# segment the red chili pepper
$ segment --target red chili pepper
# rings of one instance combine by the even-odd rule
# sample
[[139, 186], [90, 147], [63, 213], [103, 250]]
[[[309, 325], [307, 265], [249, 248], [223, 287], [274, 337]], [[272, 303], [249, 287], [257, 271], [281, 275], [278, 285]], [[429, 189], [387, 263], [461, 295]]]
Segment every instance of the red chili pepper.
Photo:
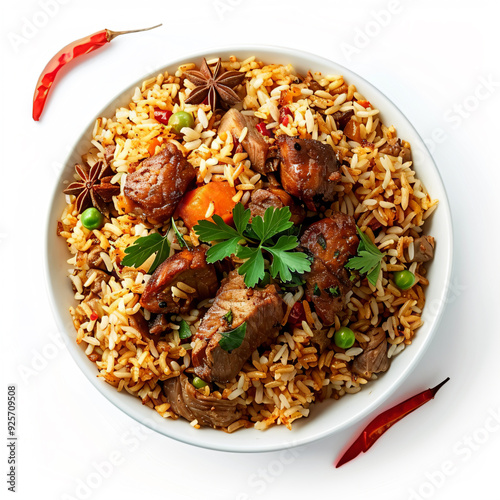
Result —
[[90, 316], [90, 320], [92, 321], [96, 321], [98, 319], [98, 315], [97, 313], [93, 311]]
[[160, 26], [159, 25], [144, 29], [116, 32], [106, 29], [100, 31], [88, 36], [75, 41], [67, 45], [51, 58], [39, 77], [35, 90], [33, 101], [33, 120], [38, 121], [42, 112], [49, 93], [59, 71], [66, 65], [78, 57], [89, 53], [98, 49], [111, 41], [119, 35], [150, 30]]
[[371, 421], [361, 434], [337, 462], [336, 467], [337, 468], [353, 459], [362, 452], [366, 452], [377, 440], [383, 434], [393, 425], [404, 417], [424, 404], [434, 398], [437, 392], [445, 383], [449, 381], [449, 377], [435, 387], [424, 391], [387, 410]]
[[280, 110], [279, 115], [279, 123], [284, 125], [285, 127], [289, 124], [290, 117], [293, 117], [293, 115], [289, 108], [287, 106], [283, 106]]
[[172, 111], [166, 110], [162, 110], [158, 108], [154, 108], [154, 118], [159, 122], [165, 125], [168, 125], [169, 118], [173, 115]]
[[294, 305], [291, 310], [288, 319], [288, 323], [292, 325], [293, 326], [298, 326], [302, 324], [302, 321], [306, 319], [304, 308], [301, 302], [297, 301]]
[[266, 124], [263, 122], [259, 122], [256, 126], [257, 130], [263, 135], [269, 137], [271, 137], [271, 135], [270, 131], [266, 128]]
[[369, 101], [365, 100], [364, 100], [357, 101], [357, 103], [362, 106], [366, 109], [371, 106], [371, 103]]

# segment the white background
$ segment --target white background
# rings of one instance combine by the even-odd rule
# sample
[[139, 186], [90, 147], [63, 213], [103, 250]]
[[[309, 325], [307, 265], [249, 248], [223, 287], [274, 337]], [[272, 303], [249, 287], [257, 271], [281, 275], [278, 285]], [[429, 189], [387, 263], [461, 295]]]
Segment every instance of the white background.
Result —
[[[0, 242], [2, 273], [0, 291], [2, 344], [8, 348], [0, 393], [5, 400], [9, 382], [18, 385], [18, 499], [118, 498], [239, 499], [327, 496], [377, 500], [499, 498], [498, 477], [500, 418], [498, 312], [500, 308], [498, 236], [499, 176], [498, 145], [500, 87], [498, 18], [490, 1], [310, 1], [192, 0], [188, 2], [128, 1], [24, 0], [3, 5], [1, 41], [2, 59], [2, 156]], [[247, 43], [273, 44], [306, 50], [339, 62], [368, 79], [395, 102], [429, 144], [448, 191], [455, 228], [455, 262], [452, 288], [441, 326], [427, 354], [403, 386], [384, 404], [385, 408], [450, 376], [452, 381], [442, 389], [437, 398], [397, 424], [366, 453], [338, 470], [331, 463], [374, 415], [332, 437], [286, 453], [234, 454], [197, 449], [146, 430], [113, 406], [88, 383], [61, 342], [46, 297], [42, 261], [45, 216], [53, 183], [69, 150], [96, 112], [125, 87], [185, 52], [218, 45]], [[36, 81], [47, 60], [66, 43], [104, 28], [123, 30], [148, 26], [162, 21], [162, 29], [118, 39], [65, 74], [57, 84], [40, 123], [31, 120], [31, 99]], [[1, 490], [6, 492], [7, 450], [1, 445]], [[3, 408], [1, 436], [7, 435]]]

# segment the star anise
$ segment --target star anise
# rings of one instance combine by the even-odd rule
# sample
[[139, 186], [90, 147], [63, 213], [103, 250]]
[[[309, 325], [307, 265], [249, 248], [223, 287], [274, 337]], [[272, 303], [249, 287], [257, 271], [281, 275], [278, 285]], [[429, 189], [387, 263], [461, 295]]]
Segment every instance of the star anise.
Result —
[[63, 193], [76, 196], [76, 209], [80, 213], [91, 204], [95, 207], [102, 213], [107, 216], [110, 214], [106, 204], [112, 201], [112, 197], [120, 194], [120, 186], [110, 183], [113, 172], [105, 162], [99, 161], [87, 170], [77, 163], [75, 169], [81, 180], [73, 182], [63, 191]]
[[201, 104], [208, 96], [208, 103], [213, 111], [216, 110], [217, 94], [222, 101], [232, 106], [238, 103], [240, 99], [233, 89], [244, 80], [245, 73], [237, 71], [227, 71], [221, 74], [221, 58], [218, 59], [213, 72], [209, 67], [205, 58], [199, 70], [191, 70], [185, 72], [185, 76], [196, 86], [185, 102], [188, 104]]

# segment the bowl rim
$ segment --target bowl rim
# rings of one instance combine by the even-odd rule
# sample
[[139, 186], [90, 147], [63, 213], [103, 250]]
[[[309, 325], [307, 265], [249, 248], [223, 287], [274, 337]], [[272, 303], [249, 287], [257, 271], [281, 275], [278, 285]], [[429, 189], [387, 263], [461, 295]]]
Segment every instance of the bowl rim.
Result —
[[[44, 258], [45, 284], [53, 315], [60, 332], [67, 333], [69, 328], [72, 335], [62, 335], [65, 344], [73, 359], [87, 378], [103, 397], [135, 421], [165, 436], [190, 445], [218, 451], [233, 452], [272, 452], [307, 444], [332, 435], [360, 421], [382, 405], [402, 384], [419, 363], [428, 349], [442, 319], [448, 293], [453, 265], [453, 226], [449, 202], [442, 176], [429, 150], [419, 133], [398, 106], [380, 90], [362, 76], [333, 60], [305, 51], [276, 45], [258, 44], [245, 44], [232, 46], [217, 46], [184, 53], [174, 59], [167, 58], [166, 62], [151, 73], [156, 74], [168, 67], [178, 66], [186, 62], [230, 51], [231, 54], [252, 53], [264, 61], [269, 56], [285, 56], [310, 62], [312, 69], [315, 64], [333, 67], [342, 71], [347, 80], [364, 86], [386, 99], [420, 142], [419, 147], [427, 157], [430, 164], [429, 168], [434, 171], [441, 191], [438, 208], [447, 223], [448, 233], [439, 236], [447, 239], [447, 248], [445, 277], [438, 303], [438, 307], [433, 316], [429, 332], [419, 349], [411, 356], [401, 374], [380, 394], [362, 409], [334, 427], [315, 432], [313, 426], [307, 436], [297, 439], [290, 435], [281, 441], [274, 443], [268, 443], [264, 440], [258, 440], [243, 447], [237, 445], [238, 439], [234, 439], [235, 447], [231, 441], [204, 440], [203, 436], [208, 431], [213, 433], [222, 431], [211, 429], [203, 429], [196, 431], [199, 441], [175, 432], [171, 421], [160, 427], [154, 419], [143, 418], [135, 411], [130, 410], [122, 401], [123, 396], [113, 388], [114, 393], [107, 391], [107, 385], [90, 370], [91, 364], [85, 359], [76, 355], [75, 349], [81, 349], [74, 340], [74, 328], [69, 316], [64, 321], [57, 304], [55, 289], [58, 285], [54, 282], [51, 271], [50, 252], [51, 243], [54, 239], [53, 213], [60, 193], [60, 185], [68, 165], [71, 161], [77, 146], [87, 138], [87, 129], [79, 136], [65, 160], [63, 168], [54, 184], [48, 209], [45, 219], [45, 233]], [[127, 90], [141, 84], [149, 75], [145, 76], [124, 88], [97, 113], [91, 123], [98, 117], [102, 116], [108, 107], [123, 96]], [[242, 432], [254, 430], [247, 429]]]

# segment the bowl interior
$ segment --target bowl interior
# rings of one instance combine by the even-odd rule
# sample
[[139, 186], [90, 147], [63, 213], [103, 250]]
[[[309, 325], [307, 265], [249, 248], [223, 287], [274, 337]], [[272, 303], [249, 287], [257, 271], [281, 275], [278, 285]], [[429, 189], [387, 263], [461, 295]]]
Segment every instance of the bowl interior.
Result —
[[[423, 314], [424, 325], [420, 328], [411, 346], [393, 359], [390, 370], [353, 397], [349, 394], [337, 401], [332, 400], [313, 405], [309, 417], [295, 422], [292, 432], [280, 425], [263, 432], [252, 429], [246, 429], [230, 434], [206, 428], [196, 430], [182, 419], [175, 421], [165, 420], [154, 411], [142, 405], [137, 398], [118, 392], [112, 387], [96, 377], [96, 369], [75, 341], [75, 333], [68, 309], [74, 302], [73, 294], [64, 264], [69, 256], [64, 240], [56, 236], [56, 223], [64, 208], [63, 182], [72, 178], [74, 164], [81, 161], [81, 155], [89, 149], [94, 119], [81, 135], [65, 163], [65, 167], [55, 187], [47, 221], [46, 260], [46, 273], [49, 293], [58, 326], [73, 357], [92, 384], [110, 401], [134, 419], [164, 435], [197, 446], [226, 451], [256, 452], [277, 450], [314, 441], [338, 431], [362, 418], [377, 407], [401, 384], [423, 355], [436, 329], [444, 306], [452, 265], [452, 226], [447, 196], [438, 171], [421, 138], [399, 109], [384, 95], [361, 77], [338, 64], [312, 54], [276, 47], [249, 46], [217, 49], [188, 54], [164, 67], [161, 71], [175, 71], [179, 64], [187, 62], [200, 62], [202, 58], [238, 56], [241, 60], [253, 55], [265, 62], [292, 64], [298, 73], [305, 74], [309, 69], [327, 74], [343, 74], [347, 81], [355, 84], [359, 91], [379, 109], [383, 123], [396, 126], [399, 137], [411, 142], [416, 172], [433, 197], [440, 200], [439, 206], [426, 224], [426, 233], [436, 237], [436, 253], [428, 274], [430, 283], [426, 292], [427, 301]], [[128, 87], [94, 117], [112, 116], [116, 108], [129, 102], [135, 88], [142, 80]]]

